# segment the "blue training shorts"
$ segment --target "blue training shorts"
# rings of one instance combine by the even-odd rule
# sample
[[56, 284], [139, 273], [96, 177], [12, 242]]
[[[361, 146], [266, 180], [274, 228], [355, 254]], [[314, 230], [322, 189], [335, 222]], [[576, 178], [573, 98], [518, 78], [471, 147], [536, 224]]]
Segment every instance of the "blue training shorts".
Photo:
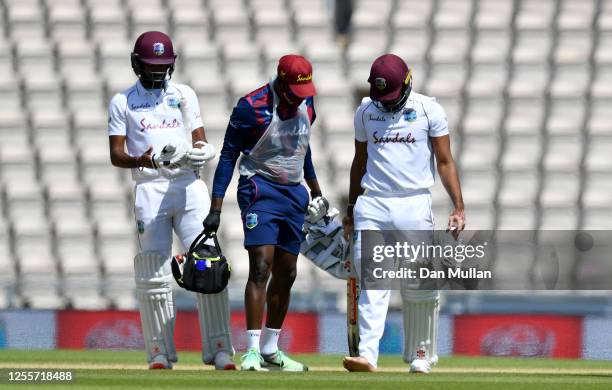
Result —
[[276, 183], [256, 175], [249, 179], [245, 176], [240, 177], [238, 185], [237, 198], [241, 212], [244, 234], [244, 246], [275, 245], [292, 254], [299, 254], [300, 245], [304, 239], [304, 234], [302, 230], [305, 218], [305, 214], [309, 201], [308, 192], [304, 186], [300, 184], [289, 185]]

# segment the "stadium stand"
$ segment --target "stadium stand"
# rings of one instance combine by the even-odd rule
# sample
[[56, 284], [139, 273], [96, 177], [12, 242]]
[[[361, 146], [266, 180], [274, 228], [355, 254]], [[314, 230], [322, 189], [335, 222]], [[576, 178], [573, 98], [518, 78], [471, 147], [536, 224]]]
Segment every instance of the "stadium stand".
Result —
[[[367, 86], [368, 67], [376, 56], [387, 51], [399, 54], [412, 66], [416, 90], [437, 97], [448, 113], [455, 154], [462, 176], [469, 229], [604, 229], [610, 227], [612, 191], [612, 110], [612, 0], [357, 0], [350, 39], [346, 48], [335, 41], [331, 9], [327, 0], [152, 0], [145, 2], [133, 0], [0, 0], [0, 145], [0, 267], [0, 307], [133, 307], [131, 274], [137, 236], [131, 211], [131, 182], [128, 174], [110, 166], [106, 133], [106, 107], [111, 96], [135, 81], [128, 58], [135, 37], [149, 29], [168, 31], [180, 53], [174, 79], [189, 83], [199, 95], [208, 139], [220, 149], [230, 111], [237, 98], [274, 76], [277, 58], [288, 52], [301, 52], [312, 60], [319, 95], [317, 99], [318, 118], [312, 141], [313, 156], [324, 191], [338, 208], [344, 209], [353, 140], [352, 114]], [[235, 269], [231, 299], [240, 300], [247, 271], [233, 179], [224, 211], [220, 238]], [[333, 284], [329, 277], [301, 260], [296, 292], [307, 294], [313, 287]], [[439, 227], [443, 227], [450, 205], [439, 183], [432, 189]], [[201, 174], [210, 187], [215, 166], [213, 162]]]

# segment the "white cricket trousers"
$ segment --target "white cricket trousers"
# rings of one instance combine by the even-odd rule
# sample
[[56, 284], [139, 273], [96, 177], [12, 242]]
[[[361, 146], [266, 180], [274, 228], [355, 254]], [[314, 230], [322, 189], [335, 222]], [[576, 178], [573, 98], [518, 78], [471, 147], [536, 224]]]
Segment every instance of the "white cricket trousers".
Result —
[[[379, 231], [390, 230], [433, 230], [434, 224], [431, 195], [428, 189], [403, 194], [389, 194], [366, 191], [363, 195], [359, 196], [354, 208], [354, 216], [356, 240], [354, 244], [354, 263], [359, 277], [361, 277], [361, 230], [375, 230]], [[385, 322], [388, 309], [391, 292], [390, 290], [361, 290], [358, 305], [358, 318], [360, 338], [359, 349], [360, 356], [365, 357], [369, 363], [376, 367], [379, 353], [379, 343], [384, 331]]]
[[171, 258], [172, 252], [173, 229], [181, 241], [185, 249], [188, 249], [192, 242], [203, 229], [202, 224], [206, 214], [210, 207], [207, 185], [193, 174], [187, 174], [174, 178], [162, 178], [137, 183], [135, 187], [135, 217], [139, 232], [138, 238], [141, 252], [146, 251], [156, 251], [166, 258]]

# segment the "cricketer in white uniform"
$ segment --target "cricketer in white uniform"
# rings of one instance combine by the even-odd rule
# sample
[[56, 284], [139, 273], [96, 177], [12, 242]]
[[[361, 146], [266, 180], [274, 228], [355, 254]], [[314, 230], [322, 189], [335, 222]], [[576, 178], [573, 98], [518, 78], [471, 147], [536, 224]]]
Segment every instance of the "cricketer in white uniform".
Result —
[[[429, 187], [434, 184], [435, 170], [434, 155], [441, 179], [455, 207], [449, 218], [449, 228], [456, 237], [465, 226], [461, 190], [455, 164], [451, 154], [447, 119], [444, 110], [434, 99], [412, 91], [412, 75], [406, 63], [396, 55], [388, 54], [375, 59], [370, 74], [370, 97], [364, 98], [355, 115], [355, 155], [351, 171], [349, 204], [344, 222], [347, 235], [354, 231], [354, 261], [357, 272], [361, 273], [361, 232], [365, 230], [384, 231], [433, 231], [434, 224]], [[439, 298], [438, 291], [402, 288], [405, 339], [404, 358], [413, 372], [429, 372], [431, 365], [437, 361], [436, 338]], [[375, 371], [390, 298], [390, 290], [362, 290], [358, 301], [359, 347], [359, 357], [346, 357], [343, 365], [350, 371]]]
[[[142, 34], [136, 41], [132, 58], [132, 66], [139, 79], [134, 85], [113, 97], [110, 103], [108, 130], [112, 165], [131, 169], [135, 187], [135, 214], [140, 250], [134, 261], [136, 289], [149, 365], [151, 369], [172, 368], [172, 363], [178, 361], [173, 338], [175, 315], [171, 285], [172, 277], [170, 265], [173, 229], [187, 249], [202, 229], [202, 222], [210, 205], [207, 186], [198, 176], [198, 172], [205, 162], [214, 158], [215, 148], [206, 142], [197, 96], [189, 86], [170, 82], [176, 58], [170, 38], [164, 33], [152, 31]], [[206, 364], [215, 364], [216, 369], [236, 369], [231, 359], [233, 352], [230, 333], [228, 296], [226, 291], [212, 295], [196, 294], [203, 347], [202, 357]]]

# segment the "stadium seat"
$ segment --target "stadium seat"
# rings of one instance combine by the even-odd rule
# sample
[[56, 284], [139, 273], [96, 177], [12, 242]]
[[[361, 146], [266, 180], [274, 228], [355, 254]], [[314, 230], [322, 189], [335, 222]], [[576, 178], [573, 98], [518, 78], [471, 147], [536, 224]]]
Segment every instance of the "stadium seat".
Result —
[[[533, 205], [537, 198], [539, 187], [539, 175], [536, 171], [524, 172], [505, 172], [502, 178], [501, 184], [498, 197], [498, 203], [501, 209], [521, 207], [527, 207]], [[517, 191], [518, 187], [522, 190]]]
[[592, 0], [580, 1], [582, 0], [563, 0], [560, 5], [559, 13], [557, 17], [557, 27], [562, 31], [585, 31], [591, 28], [596, 8], [596, 2]]
[[40, 164], [41, 176], [42, 182], [46, 184], [53, 184], [58, 186], [63, 185], [67, 186], [76, 185], [79, 179], [77, 162], [75, 154], [67, 143], [65, 148], [57, 144], [55, 145], [44, 145], [37, 150], [38, 154], [38, 160]]
[[223, 53], [225, 61], [224, 68], [227, 82], [231, 85], [234, 99], [236, 99], [244, 94], [257, 88], [267, 80], [262, 74], [260, 60], [260, 52], [254, 45], [247, 42], [227, 42], [223, 49]]
[[44, 18], [41, 8], [36, 0], [26, 0], [22, 1], [11, 1], [6, 4], [6, 18], [9, 28], [10, 36], [13, 40], [21, 42], [31, 40], [41, 39], [45, 37]]
[[283, 6], [258, 6], [252, 3], [253, 19], [255, 32], [257, 41], [262, 44], [267, 44], [272, 41], [280, 43], [293, 41], [292, 36], [292, 28], [290, 22], [289, 15]]
[[419, 30], [427, 30], [430, 19], [432, 14], [434, 1], [432, 0], [405, 0], [397, 2], [397, 9], [391, 13], [391, 22], [396, 36], [404, 35], [406, 29]]
[[544, 103], [539, 99], [522, 99], [516, 98], [509, 101], [508, 112], [505, 123], [505, 130], [508, 136], [524, 136], [535, 137], [541, 133], [541, 125], [544, 119]]
[[504, 108], [503, 101], [498, 99], [490, 98], [485, 98], [477, 97], [466, 101], [466, 111], [463, 120], [463, 132], [467, 135], [496, 135], [499, 131], [502, 119]]
[[346, 56], [348, 64], [348, 74], [351, 81], [354, 86], [367, 87], [367, 79], [368, 79], [371, 66], [373, 60], [384, 53], [384, 47], [380, 46], [376, 46], [360, 47], [356, 45], [351, 45], [348, 49]]
[[293, 0], [290, 2], [295, 22], [296, 34], [296, 38], [299, 43], [310, 46], [332, 41], [333, 37], [333, 30], [331, 20], [332, 15], [328, 10], [327, 5], [325, 0], [319, 0], [309, 1], [308, 7], [304, 7], [304, 4], [298, 0]]
[[[497, 209], [497, 224], [496, 229], [501, 230], [518, 230], [525, 231], [537, 229], [537, 218], [538, 214], [536, 208], [532, 205], [527, 207], [501, 207]], [[514, 257], [524, 259], [523, 255], [515, 252]]]
[[65, 78], [64, 84], [67, 96], [66, 106], [70, 113], [74, 114], [78, 112], [88, 113], [97, 112], [101, 110], [105, 110], [109, 102], [104, 99], [103, 86], [99, 78], [92, 75], [87, 77], [69, 78]]
[[370, 1], [362, 0], [357, 3], [351, 19], [351, 45], [355, 45], [361, 47], [368, 45], [372, 45], [387, 46], [389, 36], [388, 31], [389, 25], [388, 21], [391, 8], [392, 2], [388, 0]]
[[[346, 77], [343, 64], [343, 56], [341, 50], [337, 45], [328, 42], [317, 45], [310, 45], [306, 47], [304, 54], [311, 62], [313, 67], [313, 79], [317, 87], [325, 88], [327, 84], [331, 84], [330, 89], [339, 83], [349, 84]], [[367, 75], [365, 79], [358, 79], [359, 84], [365, 83], [367, 79]], [[360, 73], [359, 77], [363, 77], [363, 73]]]
[[510, 29], [510, 24], [512, 20], [512, 15], [514, 11], [514, 6], [515, 2], [511, 0], [486, 0], [486, 1], [477, 1], [476, 13], [474, 20], [474, 26], [483, 33], [477, 35], [482, 36], [488, 35], [495, 31], [506, 31]]
[[[409, 30], [411, 31], [397, 32], [392, 36], [394, 37], [390, 45], [389, 53], [395, 54], [404, 59], [411, 68], [414, 69], [414, 64], [420, 64], [425, 62], [427, 51], [430, 46], [431, 35], [428, 30]], [[423, 77], [423, 73], [417, 76], [419, 77]]]
[[133, 4], [129, 4], [131, 28], [130, 40], [133, 41], [144, 32], [154, 30], [163, 32], [168, 31], [169, 22], [168, 18], [168, 14], [160, 5], [156, 7], [155, 2], [147, 2], [147, 6], [143, 7], [141, 2], [138, 1]]
[[568, 209], [575, 208], [578, 203], [580, 188], [580, 183], [578, 175], [572, 172], [564, 172], [562, 173], [546, 173], [540, 198], [540, 203], [546, 207], [564, 207]]
[[463, 198], [466, 205], [466, 209], [469, 210], [473, 207], [477, 207], [482, 208], [491, 205], [495, 199], [497, 187], [497, 174], [495, 170], [472, 171], [465, 170], [461, 177]]
[[[184, 44], [201, 42], [210, 40], [210, 35], [211, 25], [209, 12], [201, 6], [201, 0], [191, 4], [179, 4], [170, 7], [173, 9], [172, 16], [172, 23], [174, 30], [172, 38], [176, 48]], [[182, 58], [182, 53], [179, 53]]]
[[433, 19], [434, 26], [438, 31], [453, 30], [462, 30], [471, 23], [473, 1], [469, 0], [440, 0], [437, 5], [437, 9]]
[[454, 97], [460, 95], [465, 85], [466, 80], [467, 68], [463, 63], [460, 62], [456, 63], [440, 63], [431, 67], [428, 75], [428, 79], [425, 91], [426, 94], [437, 97]]
[[516, 18], [515, 25], [517, 29], [529, 31], [532, 30], [539, 31], [549, 30], [553, 23], [555, 10], [555, 2], [552, 0], [542, 0], [535, 2], [521, 2], [517, 17]]
[[78, 1], [72, 2], [53, 3], [49, 4], [48, 17], [49, 29], [53, 38], [60, 41], [67, 41], [83, 39], [86, 37], [86, 32], [87, 20], [83, 9]]
[[95, 1], [89, 5], [90, 9], [91, 37], [98, 43], [123, 41], [127, 39], [128, 29], [127, 17], [128, 13], [124, 10], [120, 0], [112, 1]]
[[610, 152], [612, 145], [612, 137], [606, 136], [599, 136], [591, 135], [591, 136], [587, 144], [587, 148], [584, 154], [585, 161], [584, 162], [586, 170], [589, 173], [596, 174], [609, 172], [612, 165], [612, 155]]
[[222, 44], [232, 42], [247, 43], [253, 40], [253, 36], [251, 32], [251, 28], [250, 17], [240, 0], [214, 0], [211, 5], [214, 24], [214, 31], [213, 36], [216, 41]]
[[495, 166], [499, 157], [499, 140], [496, 136], [480, 134], [478, 135], [468, 136], [464, 137], [463, 147], [457, 159], [461, 170], [472, 171], [476, 170], [489, 169]]
[[580, 134], [583, 127], [587, 109], [585, 99], [578, 96], [567, 99], [552, 99], [550, 102], [550, 109], [549, 114], [546, 120], [546, 130], [549, 137]]
[[[281, 57], [288, 54], [300, 54], [302, 49], [294, 42], [285, 42], [280, 40], [273, 45], [262, 45], [261, 48], [264, 64], [263, 69], [263, 77], [271, 77], [277, 74], [277, 70], [278, 62]], [[318, 75], [321, 71], [315, 63], [313, 58], [308, 57], [313, 67], [313, 74]]]

